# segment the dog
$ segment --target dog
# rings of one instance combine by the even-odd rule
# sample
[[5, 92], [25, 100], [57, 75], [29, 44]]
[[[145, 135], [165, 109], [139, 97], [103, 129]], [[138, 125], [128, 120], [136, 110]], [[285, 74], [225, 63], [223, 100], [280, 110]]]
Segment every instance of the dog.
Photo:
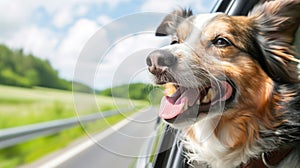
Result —
[[203, 165], [214, 168], [225, 168], [250, 167], [254, 168], [275, 167], [293, 168], [300, 167], [300, 85], [297, 66], [299, 62], [296, 50], [293, 45], [300, 20], [300, 0], [276, 0], [265, 2], [255, 6], [247, 16], [231, 16], [221, 13], [202, 14], [194, 15], [190, 9], [182, 9], [176, 10], [165, 17], [155, 32], [157, 36], [172, 36], [171, 44], [153, 51], [147, 56], [146, 61], [149, 71], [152, 75], [156, 84], [166, 86], [166, 95], [162, 98], [159, 115], [164, 121], [172, 126], [181, 130], [185, 154], [192, 166]]

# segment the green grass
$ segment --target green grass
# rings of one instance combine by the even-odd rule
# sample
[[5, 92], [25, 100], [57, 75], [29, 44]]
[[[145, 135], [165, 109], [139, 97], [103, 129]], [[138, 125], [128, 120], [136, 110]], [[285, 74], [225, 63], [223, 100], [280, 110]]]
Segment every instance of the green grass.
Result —
[[93, 133], [98, 132], [118, 122], [137, 111], [139, 109], [149, 105], [147, 102], [141, 101], [131, 101], [124, 99], [117, 99], [109, 97], [97, 96], [81, 93], [74, 93], [66, 91], [42, 88], [36, 88], [30, 89], [5, 86], [0, 85], [0, 129], [25, 125], [64, 118], [74, 117], [77, 115], [84, 115], [100, 111], [128, 108], [130, 103], [136, 109], [123, 115], [116, 115], [81, 126], [77, 126], [49, 136], [39, 138], [11, 147], [0, 150], [0, 168], [8, 168], [15, 167], [22, 164], [26, 164], [36, 160], [48, 153], [66, 146], [75, 139], [86, 135], [86, 133]]
[[[77, 115], [82, 115], [88, 114], [100, 111], [104, 111], [119, 108], [128, 108], [128, 100], [122, 99], [117, 99], [109, 97], [90, 95], [92, 94], [76, 93], [72, 94], [72, 92], [66, 91], [42, 88], [38, 88], [30, 89], [6, 86], [0, 86], [0, 129], [30, 124], [52, 120], [73, 117]], [[148, 104], [147, 103], [139, 101], [133, 101], [136, 107], [144, 106]], [[77, 114], [75, 112], [76, 109]]]

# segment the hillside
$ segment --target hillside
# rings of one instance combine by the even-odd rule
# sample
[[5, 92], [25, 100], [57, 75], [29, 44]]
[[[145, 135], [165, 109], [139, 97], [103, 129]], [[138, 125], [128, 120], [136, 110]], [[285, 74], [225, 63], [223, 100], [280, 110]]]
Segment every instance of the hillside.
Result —
[[38, 58], [33, 55], [29, 54], [28, 55], [24, 54], [22, 50], [14, 50], [10, 49], [4, 45], [0, 45], [0, 84], [25, 87], [41, 86], [42, 87], [54, 88], [68, 90], [72, 90], [72, 83], [63, 79], [58, 76], [58, 72], [50, 65], [49, 61]]
[[151, 84], [138, 83], [134, 83], [132, 84], [125, 84], [123, 85], [110, 88], [100, 91], [100, 95], [107, 96], [117, 97], [124, 98], [128, 98], [136, 100], [143, 100], [150, 101], [155, 104], [159, 103], [162, 96], [162, 91], [160, 87], [151, 85]]

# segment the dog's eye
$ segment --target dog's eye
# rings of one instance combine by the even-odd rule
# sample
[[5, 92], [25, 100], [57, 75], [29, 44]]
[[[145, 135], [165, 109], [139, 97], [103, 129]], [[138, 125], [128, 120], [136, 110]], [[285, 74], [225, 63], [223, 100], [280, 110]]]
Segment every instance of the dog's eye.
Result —
[[180, 43], [177, 41], [179, 40], [173, 40], [170, 44], [171, 45]]
[[217, 47], [225, 47], [233, 45], [232, 44], [227, 38], [219, 37], [218, 37], [212, 41], [213, 42], [211, 43]]

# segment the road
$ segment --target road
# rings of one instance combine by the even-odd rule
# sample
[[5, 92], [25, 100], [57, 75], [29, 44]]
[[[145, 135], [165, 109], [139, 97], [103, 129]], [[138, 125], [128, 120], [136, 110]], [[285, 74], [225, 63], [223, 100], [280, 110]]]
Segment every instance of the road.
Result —
[[106, 130], [97, 135], [92, 136], [88, 138], [83, 142], [81, 142], [75, 145], [70, 149], [64, 150], [61, 152], [57, 152], [49, 158], [45, 158], [41, 161], [29, 166], [30, 167], [35, 166], [33, 167], [48, 168], [52, 167], [65, 168], [125, 168], [130, 167], [136, 158], [139, 157], [141, 150], [145, 143], [150, 137], [155, 135], [155, 125], [157, 117], [157, 109], [153, 108], [142, 110], [142, 111], [126, 119]]

